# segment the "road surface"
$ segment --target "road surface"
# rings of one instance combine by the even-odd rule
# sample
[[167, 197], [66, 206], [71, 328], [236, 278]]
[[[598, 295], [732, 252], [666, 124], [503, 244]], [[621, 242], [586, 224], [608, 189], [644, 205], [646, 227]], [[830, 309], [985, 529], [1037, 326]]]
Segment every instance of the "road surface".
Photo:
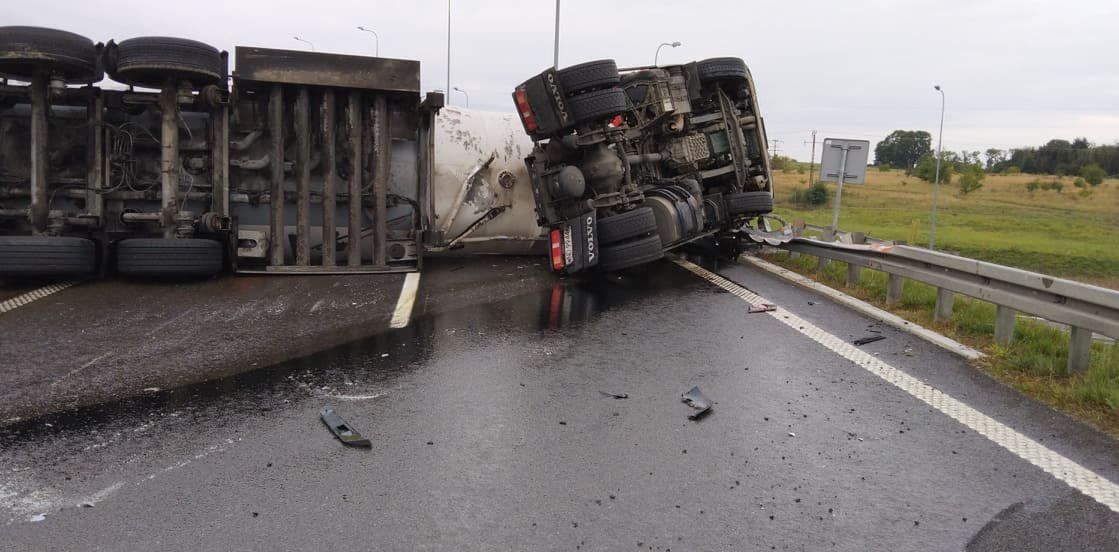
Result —
[[[1119, 515], [1108, 505], [1119, 476], [1119, 444], [992, 381], [947, 351], [853, 313], [758, 270], [740, 265], [709, 267], [726, 279], [721, 287], [669, 259], [637, 275], [578, 283], [534, 275], [529, 286], [512, 267], [534, 262], [502, 260], [491, 266], [433, 263], [424, 276], [411, 325], [271, 366], [71, 411], [24, 419], [0, 428], [0, 543], [10, 550], [1085, 550], [1115, 551], [1119, 542]], [[327, 404], [374, 443], [371, 451], [343, 447], [318, 419]], [[716, 403], [708, 416], [693, 422], [679, 396], [696, 385]], [[774, 314], [748, 314], [745, 287], [779, 306]], [[868, 335], [887, 337], [852, 352], [834, 345]]]

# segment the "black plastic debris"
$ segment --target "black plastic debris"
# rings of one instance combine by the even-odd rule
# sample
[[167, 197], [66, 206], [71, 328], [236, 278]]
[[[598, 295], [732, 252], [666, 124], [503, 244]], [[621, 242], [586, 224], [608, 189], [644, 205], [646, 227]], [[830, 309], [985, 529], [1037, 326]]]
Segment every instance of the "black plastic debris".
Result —
[[852, 343], [859, 346], [879, 341], [886, 339], [886, 337], [881, 335], [876, 335], [859, 338]]
[[757, 305], [750, 305], [748, 309], [748, 313], [757, 313], [772, 312], [776, 310], [776, 305], [766, 303], [762, 303]]
[[357, 447], [372, 447], [371, 442], [354, 429], [339, 416], [335, 412], [331, 407], [327, 406], [322, 409], [321, 414], [321, 419], [340, 441], [345, 445]]
[[682, 401], [692, 407], [696, 411], [689, 415], [689, 419], [697, 420], [706, 415], [711, 411], [712, 402], [702, 394], [698, 387], [694, 387], [689, 391], [681, 396]]
[[600, 391], [601, 394], [607, 397], [618, 399], [628, 399], [630, 395], [626, 394], [618, 394], [604, 391]]

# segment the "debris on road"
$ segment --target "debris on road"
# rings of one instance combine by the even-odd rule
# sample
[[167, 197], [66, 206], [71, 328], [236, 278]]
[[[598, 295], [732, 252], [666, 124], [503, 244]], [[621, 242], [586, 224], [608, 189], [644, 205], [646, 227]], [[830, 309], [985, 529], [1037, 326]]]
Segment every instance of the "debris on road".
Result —
[[334, 434], [343, 444], [356, 447], [372, 447], [371, 442], [349, 426], [341, 417], [337, 415], [331, 407], [327, 406], [322, 409], [321, 414], [321, 419]]
[[619, 394], [603, 391], [599, 391], [602, 395], [616, 399], [628, 399], [630, 395], [626, 394]]
[[697, 386], [682, 395], [682, 401], [697, 410], [689, 415], [689, 419], [697, 420], [709, 413], [711, 410], [712, 402], [706, 397], [702, 393]]
[[881, 335], [876, 335], [860, 338], [854, 341], [853, 344], [859, 346], [879, 341], [886, 339], [886, 337]]
[[776, 306], [772, 304], [764, 303], [756, 305], [750, 305], [747, 312], [751, 314], [756, 313], [772, 312], [776, 310]]

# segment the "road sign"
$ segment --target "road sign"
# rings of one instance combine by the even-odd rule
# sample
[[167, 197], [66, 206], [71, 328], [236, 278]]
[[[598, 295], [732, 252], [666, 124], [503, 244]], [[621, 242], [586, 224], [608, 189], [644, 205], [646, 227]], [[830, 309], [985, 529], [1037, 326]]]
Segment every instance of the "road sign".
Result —
[[[821, 180], [829, 182], [838, 182], [841, 169], [844, 174], [843, 184], [864, 184], [870, 145], [869, 141], [827, 138], [824, 143], [821, 164]], [[846, 153], [846, 165], [843, 164], [844, 153]]]
[[827, 138], [824, 142], [821, 164], [821, 181], [838, 182], [834, 205], [832, 226], [833, 232], [838, 228], [838, 220], [840, 209], [842, 192], [844, 184], [861, 184], [865, 182], [867, 164], [870, 142], [865, 140], [851, 140]]

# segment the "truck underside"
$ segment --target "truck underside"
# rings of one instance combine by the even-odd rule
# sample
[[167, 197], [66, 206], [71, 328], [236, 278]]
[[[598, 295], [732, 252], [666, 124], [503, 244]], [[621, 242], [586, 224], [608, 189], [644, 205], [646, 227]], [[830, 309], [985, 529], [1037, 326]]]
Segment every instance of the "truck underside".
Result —
[[612, 60], [593, 61], [556, 71], [549, 69], [518, 87], [512, 94], [526, 132], [536, 144], [526, 163], [532, 178], [539, 224], [549, 230], [551, 268], [557, 272], [572, 273], [593, 268], [604, 271], [622, 269], [659, 259], [665, 251], [705, 236], [729, 237], [749, 219], [772, 211], [772, 186], [765, 133], [750, 72], [740, 58], [715, 58], [683, 65], [638, 68], [619, 71]]

